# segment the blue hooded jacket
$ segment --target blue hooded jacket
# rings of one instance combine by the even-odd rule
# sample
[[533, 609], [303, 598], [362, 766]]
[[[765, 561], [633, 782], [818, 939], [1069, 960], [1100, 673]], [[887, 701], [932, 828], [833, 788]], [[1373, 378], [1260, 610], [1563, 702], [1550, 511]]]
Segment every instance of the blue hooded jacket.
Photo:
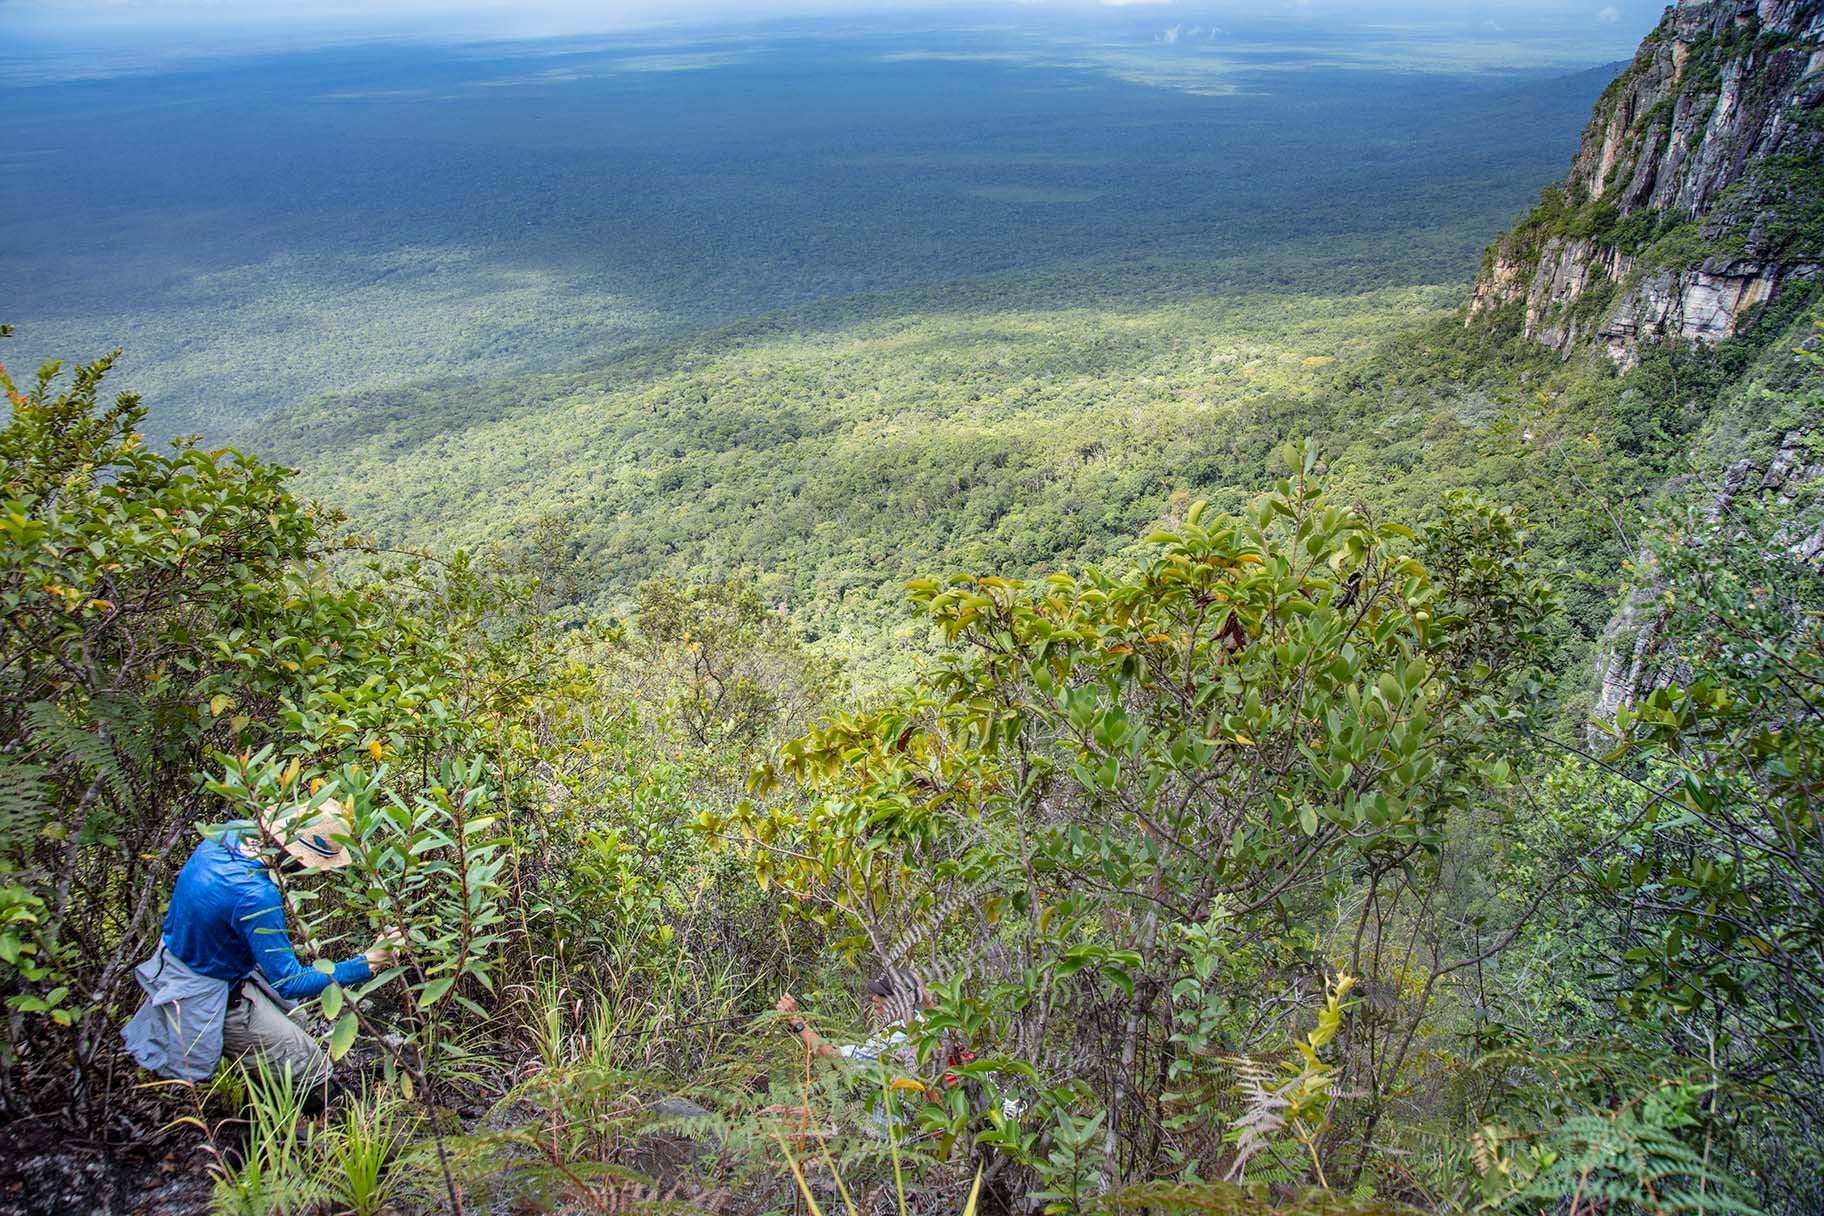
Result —
[[179, 874], [162, 928], [165, 945], [179, 960], [199, 974], [233, 984], [245, 979], [257, 968], [280, 996], [298, 1002], [317, 995], [333, 981], [346, 986], [368, 980], [371, 973], [364, 954], [338, 963], [331, 974], [300, 964], [290, 939], [281, 894], [264, 862], [243, 852], [238, 845], [251, 824], [231, 824], [215, 839], [205, 838], [192, 853]]

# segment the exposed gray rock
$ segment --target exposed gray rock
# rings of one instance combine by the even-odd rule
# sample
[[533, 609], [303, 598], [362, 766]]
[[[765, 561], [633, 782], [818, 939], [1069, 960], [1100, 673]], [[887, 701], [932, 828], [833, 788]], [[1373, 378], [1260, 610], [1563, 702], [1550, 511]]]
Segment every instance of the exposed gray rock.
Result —
[[[1656, 579], [1650, 579], [1627, 596], [1609, 622], [1600, 641], [1597, 662], [1599, 686], [1591, 717], [1602, 723], [1612, 725], [1621, 706], [1635, 704], [1655, 690], [1675, 683], [1679, 674], [1674, 657], [1663, 646], [1666, 615], [1661, 600], [1663, 590]], [[1586, 731], [1592, 748], [1602, 749], [1607, 736], [1594, 724]]]
[[1526, 314], [1526, 335], [1559, 351], [1568, 351], [1584, 337], [1570, 309], [1594, 283], [1621, 279], [1629, 273], [1630, 260], [1614, 248], [1603, 248], [1592, 241], [1556, 239], [1548, 243], [1528, 294]]
[[[1665, 586], [1657, 573], [1649, 570], [1616, 610], [1600, 640], [1597, 659], [1599, 686], [1592, 716], [1599, 722], [1612, 725], [1621, 706], [1636, 704], [1658, 689], [1680, 683], [1688, 674], [1665, 633], [1668, 611]], [[1786, 434], [1772, 457], [1764, 463], [1744, 458], [1728, 467], [1706, 512], [1712, 520], [1720, 520], [1743, 493], [1759, 493], [1791, 500], [1802, 486], [1824, 479], [1824, 458], [1816, 454], [1814, 434], [1795, 430]], [[1808, 562], [1824, 554], [1824, 507], [1822, 503], [1780, 542]], [[1608, 736], [1593, 723], [1587, 734], [1593, 747], [1602, 747]]]
[[[1566, 183], [1573, 191], [1589, 198], [1613, 197], [1625, 214], [1641, 207], [1700, 216], [1756, 161], [1784, 154], [1809, 141], [1801, 115], [1817, 105], [1824, 77], [1814, 66], [1824, 35], [1824, 7], [1815, 0], [1713, 0], [1669, 9], [1660, 26], [1644, 42], [1633, 64], [1600, 103]], [[1684, 87], [1688, 79], [1713, 68], [1719, 79]], [[1661, 123], [1643, 122], [1669, 103], [1672, 108]]]
[[[1563, 187], [1567, 208], [1608, 204], [1615, 222], [1647, 212], [1633, 236], [1697, 219], [1705, 245], [1736, 251], [1695, 265], [1642, 266], [1618, 238], [1567, 236], [1542, 212], [1499, 243], [1471, 301], [1469, 325], [1522, 300], [1526, 336], [1567, 354], [1594, 340], [1622, 365], [1631, 365], [1642, 340], [1718, 341], [1734, 335], [1744, 313], [1824, 266], [1824, 249], [1791, 249], [1794, 226], [1781, 220], [1817, 202], [1794, 194], [1790, 165], [1824, 158], [1824, 125], [1818, 121], [1824, 81], [1824, 0], [1712, 0], [1671, 8], [1630, 65], [1600, 100]], [[1598, 289], [1616, 298], [1612, 306], [1577, 307]]]
[[[1675, 338], [1690, 342], [1717, 342], [1735, 335], [1741, 318], [1750, 308], [1774, 298], [1785, 285], [1817, 275], [1820, 265], [1808, 262], [1785, 265], [1748, 259], [1711, 259], [1696, 269], [1682, 272], [1660, 271], [1639, 278], [1596, 331], [1612, 358], [1625, 369], [1636, 362], [1639, 341]], [[1547, 342], [1562, 350], [1565, 346]]]

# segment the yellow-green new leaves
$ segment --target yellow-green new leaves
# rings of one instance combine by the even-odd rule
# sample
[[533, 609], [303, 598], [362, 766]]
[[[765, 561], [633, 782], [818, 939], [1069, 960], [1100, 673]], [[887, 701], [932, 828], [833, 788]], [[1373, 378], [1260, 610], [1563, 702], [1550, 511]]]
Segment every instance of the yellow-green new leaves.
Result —
[[[1286, 922], [1378, 866], [1408, 867], [1441, 849], [1449, 819], [1492, 793], [1481, 775], [1502, 773], [1499, 689], [1521, 661], [1539, 610], [1510, 518], [1475, 503], [1457, 504], [1470, 518], [1421, 535], [1327, 501], [1301, 457], [1294, 477], [1241, 516], [1193, 511], [1129, 568], [1057, 574], [1031, 583], [990, 577], [914, 581], [910, 597], [956, 645], [923, 681], [870, 713], [832, 720], [783, 748], [777, 775], [799, 783], [799, 801], [744, 805], [723, 832], [741, 841], [758, 881], [790, 897], [789, 908], [850, 929], [849, 949], [871, 949], [891, 963], [902, 925], [943, 946], [918, 965], [943, 969], [992, 958], [998, 1030], [1042, 1061], [1107, 1059], [1112, 1035], [1135, 1054], [1192, 967], [1176, 932], [1225, 908], [1207, 957], [1250, 953], [1297, 959], [1312, 943]], [[1331, 1080], [1321, 1052], [1335, 1037], [1352, 979], [1338, 979], [1288, 1078], [1269, 1068], [1261, 1090], [1305, 1137], [1321, 1131]], [[1244, 977], [1213, 969], [1195, 983], [1210, 1008], [1262, 999]], [[1107, 1069], [1066, 1078], [1119, 1108], [1127, 1083]], [[1512, 624], [1503, 640], [1469, 625], [1485, 614]], [[1280, 963], [1285, 1000], [1299, 1000], [1297, 965]]]
[[1269, 1146], [1274, 1136], [1288, 1131], [1307, 1151], [1320, 1184], [1326, 1181], [1318, 1149], [1318, 1138], [1327, 1126], [1337, 1075], [1337, 1066], [1322, 1059], [1319, 1053], [1334, 1040], [1348, 1008], [1344, 1000], [1357, 981], [1343, 972], [1326, 981], [1326, 997], [1315, 1028], [1304, 1037], [1289, 1036], [1297, 1057], [1280, 1062], [1283, 1081], [1274, 1080], [1267, 1061], [1248, 1057], [1229, 1057], [1226, 1062], [1233, 1068], [1244, 1109], [1232, 1122], [1231, 1134], [1236, 1144], [1229, 1180], [1243, 1179], [1248, 1160]]
[[1344, 1000], [1356, 984], [1356, 979], [1345, 973], [1339, 973], [1327, 981], [1326, 1002], [1320, 1012], [1317, 1026], [1302, 1041], [1297, 1041], [1296, 1045], [1309, 1070], [1319, 1070], [1325, 1067], [1317, 1054], [1331, 1042], [1340, 1028], [1346, 1008]]

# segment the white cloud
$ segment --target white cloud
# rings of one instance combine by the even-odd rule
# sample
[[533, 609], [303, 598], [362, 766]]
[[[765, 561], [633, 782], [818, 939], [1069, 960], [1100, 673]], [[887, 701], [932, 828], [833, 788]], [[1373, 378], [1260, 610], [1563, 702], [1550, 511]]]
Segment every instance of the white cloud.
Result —
[[1597, 12], [1597, 21], [1606, 24], [1617, 24], [1620, 19], [1620, 13], [1616, 5], [1609, 5]]

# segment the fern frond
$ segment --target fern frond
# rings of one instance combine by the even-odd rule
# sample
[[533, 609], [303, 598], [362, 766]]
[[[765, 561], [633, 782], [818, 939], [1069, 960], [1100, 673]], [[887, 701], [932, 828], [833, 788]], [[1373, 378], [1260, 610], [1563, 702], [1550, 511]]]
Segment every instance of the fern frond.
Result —
[[1274, 1086], [1275, 1073], [1271, 1065], [1246, 1057], [1237, 1057], [1229, 1061], [1236, 1071], [1238, 1089], [1243, 1101], [1243, 1109], [1231, 1122], [1232, 1130], [1239, 1132], [1235, 1158], [1225, 1180], [1235, 1182], [1243, 1179], [1246, 1166], [1251, 1158], [1268, 1147], [1272, 1138], [1286, 1126], [1285, 1113], [1292, 1103], [1286, 1091], [1289, 1086]]
[[0, 837], [10, 841], [36, 839], [50, 810], [51, 797], [45, 781], [46, 770], [43, 766], [19, 762], [0, 753]]
[[74, 721], [58, 705], [40, 700], [27, 706], [26, 716], [32, 727], [35, 746], [48, 746], [48, 756], [54, 767], [67, 765], [77, 770], [85, 782], [99, 779], [121, 809], [130, 808], [134, 801], [130, 779], [112, 743], [103, 733], [86, 729]]
[[87, 709], [91, 721], [100, 727], [118, 757], [131, 764], [142, 768], [151, 762], [154, 733], [151, 728], [151, 715], [145, 704], [136, 697], [121, 694], [102, 692], [90, 698]]
[[1614, 1113], [1579, 1115], [1561, 1125], [1547, 1143], [1557, 1158], [1509, 1199], [1523, 1210], [1533, 1210], [1536, 1203], [1578, 1198], [1584, 1208], [1635, 1210], [1655, 1216], [1698, 1214], [1705, 1216], [1761, 1216], [1735, 1180], [1709, 1164], [1703, 1156], [1666, 1129], [1645, 1121], [1631, 1108]]
[[908, 962], [913, 952], [920, 945], [940, 934], [950, 919], [974, 900], [980, 889], [974, 885], [965, 885], [939, 898], [929, 907], [909, 917], [897, 936], [890, 939], [882, 951], [882, 963], [888, 966], [900, 966]]

